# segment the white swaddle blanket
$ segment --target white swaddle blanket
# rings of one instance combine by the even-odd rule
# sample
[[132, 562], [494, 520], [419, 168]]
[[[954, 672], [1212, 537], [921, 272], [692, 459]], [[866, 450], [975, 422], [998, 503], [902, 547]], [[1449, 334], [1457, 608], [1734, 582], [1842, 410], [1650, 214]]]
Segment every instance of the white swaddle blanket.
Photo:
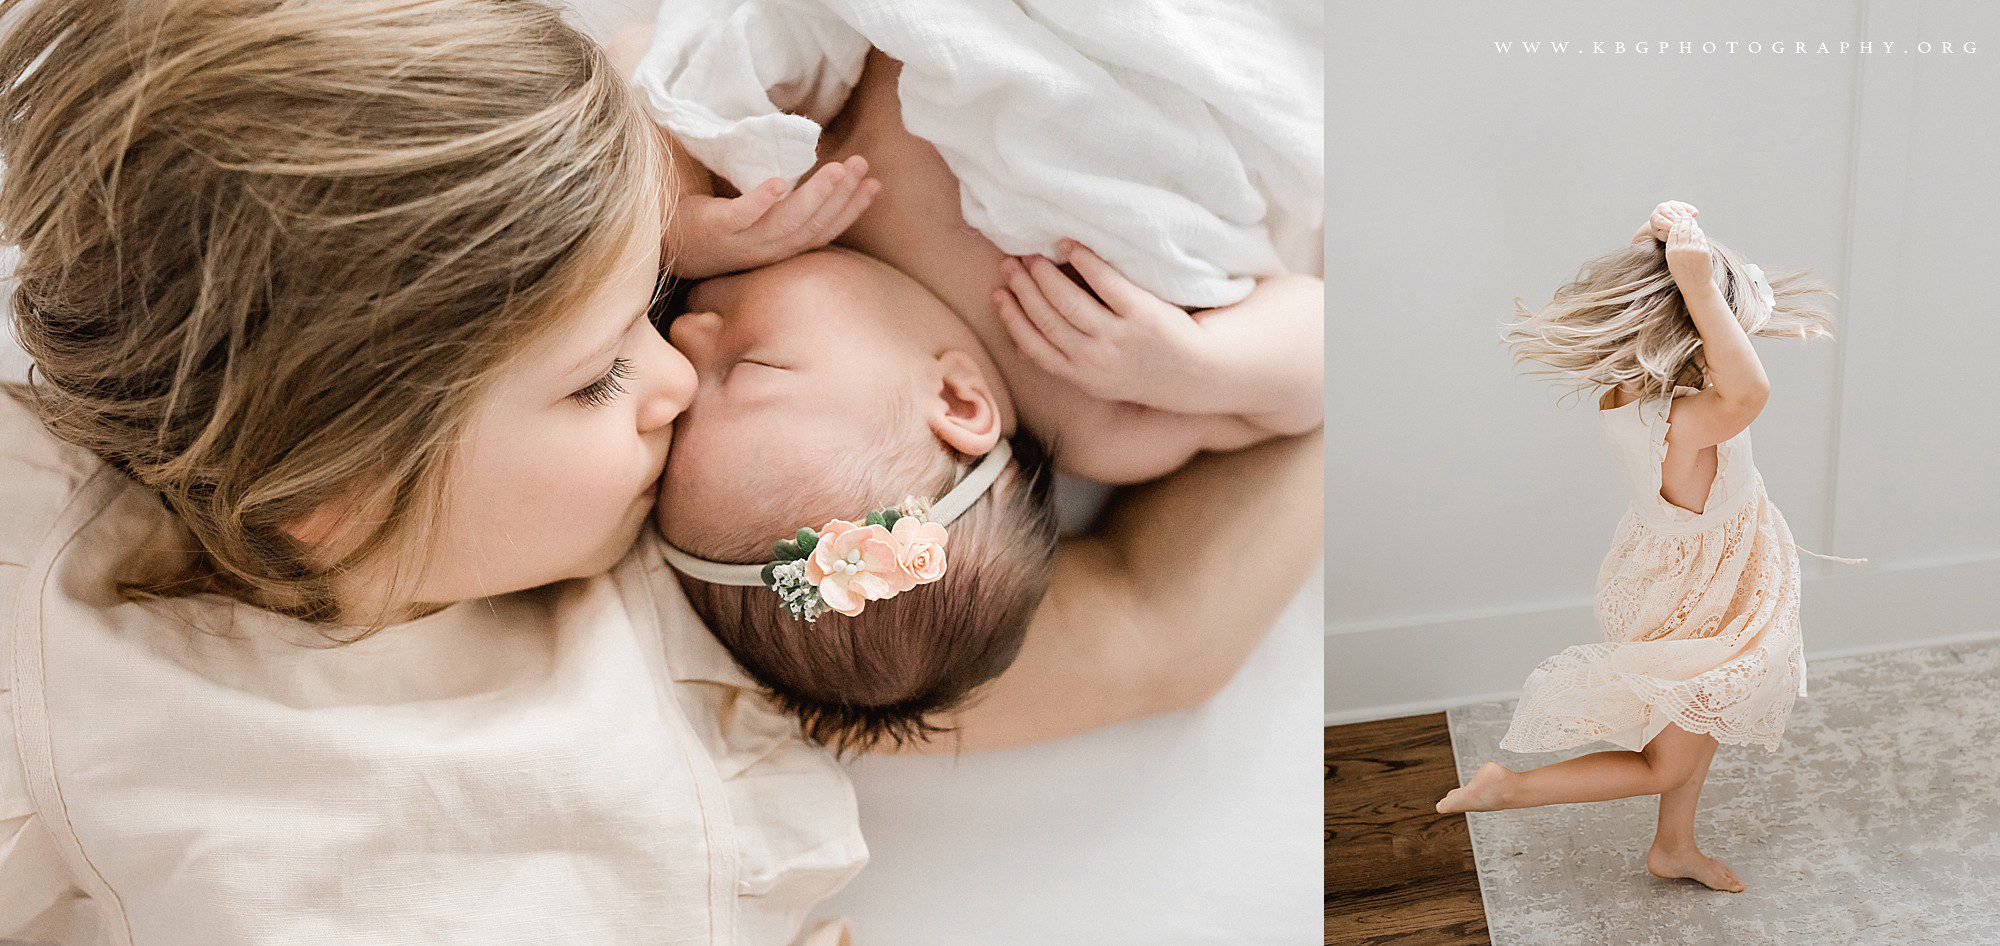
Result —
[[796, 181], [813, 167], [820, 126], [840, 110], [872, 45], [904, 63], [899, 88], [906, 128], [936, 146], [960, 181], [964, 218], [1008, 254], [1052, 253], [1057, 239], [1068, 237], [1090, 246], [1137, 283], [1175, 304], [1207, 308], [1239, 301], [1258, 277], [1284, 271], [1318, 272], [1324, 169], [1321, 12], [1314, 0], [1162, 0], [1076, 3], [1065, 0], [971, 0], [942, 4], [847, 0], [678, 0], [661, 6], [651, 47], [634, 76], [658, 118], [696, 158], [743, 191], [774, 176]]

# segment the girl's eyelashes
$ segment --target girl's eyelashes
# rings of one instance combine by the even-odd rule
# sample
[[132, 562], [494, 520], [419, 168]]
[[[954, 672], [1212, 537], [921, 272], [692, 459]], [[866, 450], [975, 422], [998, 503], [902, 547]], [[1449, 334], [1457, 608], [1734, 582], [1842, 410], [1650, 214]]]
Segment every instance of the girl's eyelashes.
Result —
[[614, 400], [625, 391], [623, 382], [631, 378], [631, 362], [623, 357], [616, 357], [605, 375], [584, 388], [570, 395], [571, 399], [586, 406], [593, 407], [600, 406]]

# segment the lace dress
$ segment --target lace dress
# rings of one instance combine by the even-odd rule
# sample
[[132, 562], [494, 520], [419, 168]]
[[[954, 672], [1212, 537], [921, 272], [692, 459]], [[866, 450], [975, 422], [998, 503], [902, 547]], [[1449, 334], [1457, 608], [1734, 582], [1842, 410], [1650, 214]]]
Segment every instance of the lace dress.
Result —
[[[1806, 694], [1800, 615], [1799, 549], [1753, 464], [1747, 430], [1717, 447], [1717, 470], [1701, 514], [1668, 503], [1660, 493], [1671, 397], [1661, 395], [1598, 412], [1632, 495], [1600, 573], [1595, 611], [1606, 641], [1571, 647], [1544, 661], [1531, 673], [1502, 748], [1514, 752], [1558, 751], [1600, 741], [1637, 751], [1669, 724], [1731, 744], [1754, 744], [1774, 749], [1796, 698]], [[1697, 392], [1681, 386], [1673, 396]]]

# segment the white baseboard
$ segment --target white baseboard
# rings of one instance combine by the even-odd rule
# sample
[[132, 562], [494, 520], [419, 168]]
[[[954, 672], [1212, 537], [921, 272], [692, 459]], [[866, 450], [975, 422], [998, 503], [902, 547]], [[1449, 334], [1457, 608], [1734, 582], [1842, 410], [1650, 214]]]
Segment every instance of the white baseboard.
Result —
[[[1517, 697], [1522, 681], [1539, 661], [1574, 643], [1598, 639], [1589, 603], [1502, 613], [1487, 613], [1398, 624], [1375, 622], [1367, 626], [1330, 632], [1326, 644], [1325, 722], [1332, 725], [1435, 712], [1464, 704]], [[1804, 580], [1802, 617], [1809, 661], [1921, 646], [2000, 637], [2000, 554], [1882, 567], [1878, 565], [1843, 567]]]

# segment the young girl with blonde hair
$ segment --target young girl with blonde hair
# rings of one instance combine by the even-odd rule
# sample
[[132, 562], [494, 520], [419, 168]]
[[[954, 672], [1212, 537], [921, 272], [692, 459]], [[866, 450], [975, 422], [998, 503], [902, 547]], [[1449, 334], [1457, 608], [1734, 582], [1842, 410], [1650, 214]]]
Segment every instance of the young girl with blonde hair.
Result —
[[1436, 805], [1440, 812], [1490, 811], [1658, 794], [1660, 817], [1645, 866], [1656, 876], [1693, 879], [1713, 889], [1740, 892], [1745, 886], [1727, 866], [1698, 850], [1693, 828], [1697, 803], [1718, 742], [1775, 748], [1795, 698], [1805, 693], [1797, 547], [1751, 460], [1748, 428], [1765, 406], [1771, 388], [1750, 338], [1826, 336], [1831, 319], [1816, 301], [1828, 293], [1802, 273], [1773, 278], [1702, 233], [1694, 207], [1673, 200], [1657, 206], [1630, 246], [1589, 263], [1540, 312], [1520, 312], [1508, 335], [1517, 355], [1581, 385], [1603, 388], [1598, 414], [1632, 496], [1600, 573], [1596, 611], [1606, 641], [1570, 647], [1532, 672], [1502, 749], [1546, 753], [1604, 741], [1623, 747], [1521, 772], [1490, 762]]
[[[652, 323], [664, 252], [692, 273], [755, 264], [823, 243], [867, 203], [858, 161], [761, 195], [678, 197], [670, 148], [602, 51], [546, 4], [527, 0], [38, 0], [0, 3], [0, 232], [21, 250], [11, 313], [34, 373], [0, 399], [0, 938], [75, 946], [562, 942], [756, 944], [846, 942], [837, 922], [804, 929], [806, 915], [866, 860], [847, 774], [729, 656], [691, 612], [648, 524], [677, 418], [693, 398], [695, 373]], [[969, 746], [1025, 741], [1189, 705], [1235, 641], [1246, 652], [1311, 567], [1319, 530], [1240, 518], [1182, 537], [1186, 518], [1245, 501], [1306, 510], [1318, 502], [1317, 443], [1310, 437], [1196, 465], [1119, 503], [1098, 533], [1066, 542], [1018, 662], [958, 724]], [[1181, 574], [1210, 566], [1216, 583], [1189, 585]]]

